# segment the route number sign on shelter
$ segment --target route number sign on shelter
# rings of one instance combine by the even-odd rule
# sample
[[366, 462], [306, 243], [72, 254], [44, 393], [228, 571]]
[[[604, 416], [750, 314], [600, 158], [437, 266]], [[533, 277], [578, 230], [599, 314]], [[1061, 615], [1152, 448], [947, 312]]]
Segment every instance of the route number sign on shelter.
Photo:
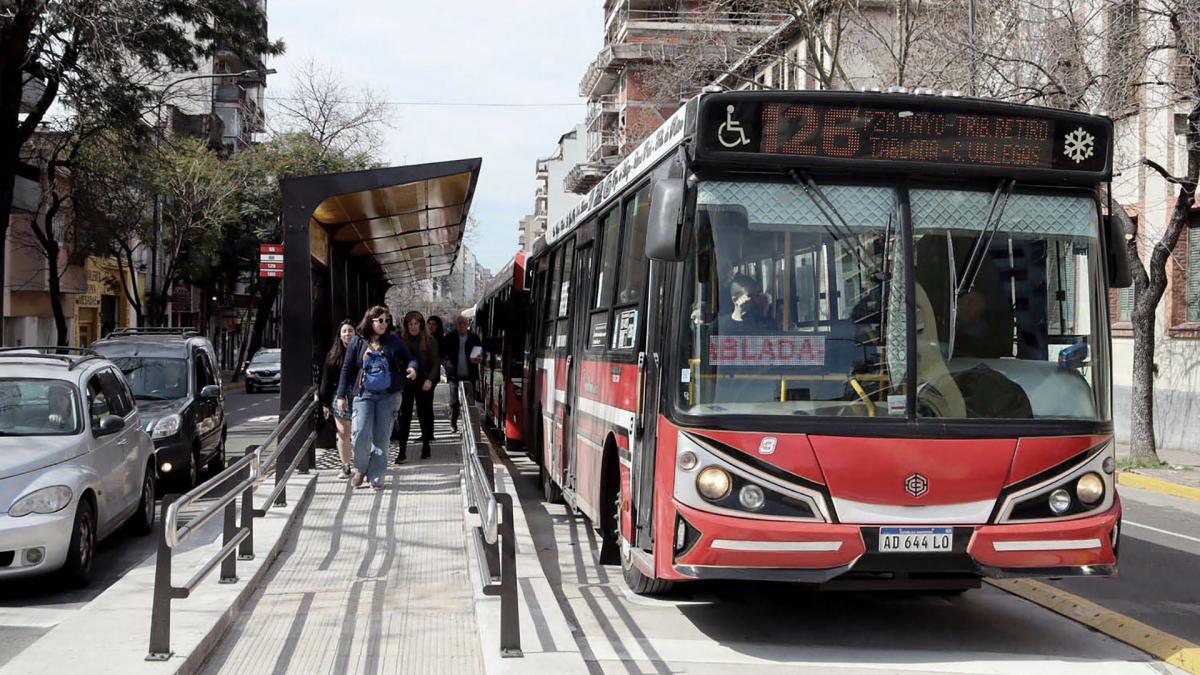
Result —
[[280, 244], [262, 244], [260, 247], [260, 262], [259, 275], [263, 278], [283, 278], [284, 247]]

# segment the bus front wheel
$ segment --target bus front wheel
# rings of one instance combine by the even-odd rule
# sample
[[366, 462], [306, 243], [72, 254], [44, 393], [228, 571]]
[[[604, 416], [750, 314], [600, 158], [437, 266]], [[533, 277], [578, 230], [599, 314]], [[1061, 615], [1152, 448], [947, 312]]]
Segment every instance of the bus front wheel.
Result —
[[620, 534], [621, 494], [619, 478], [611, 482], [616, 486], [611, 492], [612, 496], [610, 510], [604, 519], [606, 523], [604, 528], [606, 539], [611, 537], [619, 549], [619, 560], [624, 581], [631, 591], [638, 595], [651, 597], [663, 595], [671, 589], [672, 582], [648, 576], [634, 563], [632, 545]]

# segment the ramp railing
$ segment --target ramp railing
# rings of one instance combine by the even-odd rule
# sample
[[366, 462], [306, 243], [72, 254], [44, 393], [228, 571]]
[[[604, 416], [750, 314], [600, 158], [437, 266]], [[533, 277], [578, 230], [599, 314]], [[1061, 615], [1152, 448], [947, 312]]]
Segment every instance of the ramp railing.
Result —
[[[219, 565], [221, 584], [237, 583], [237, 560], [254, 560], [254, 518], [265, 516], [271, 507], [286, 505], [286, 483], [316, 440], [314, 417], [317, 404], [313, 388], [306, 392], [299, 401], [277, 424], [262, 445], [248, 447], [245, 455], [216, 476], [182, 495], [175, 494], [164, 496], [161, 507], [161, 533], [157, 554], [148, 661], [168, 661], [173, 654], [170, 649], [171, 601], [188, 598], [203, 580]], [[223, 514], [222, 548], [210, 557], [180, 586], [173, 585], [173, 557], [176, 550], [219, 514]], [[260, 479], [269, 473], [274, 473], [274, 487], [260, 509], [254, 506], [254, 490]], [[217, 492], [222, 492], [186, 523], [180, 524], [182, 510]], [[300, 444], [296, 440], [305, 431], [308, 435]], [[237, 515], [239, 496], [241, 498], [240, 522]], [[274, 453], [266, 454], [273, 445]]]
[[480, 524], [474, 529], [483, 553], [478, 557], [484, 593], [490, 596], [499, 596], [501, 600], [500, 644], [502, 657], [521, 657], [519, 614], [515, 554], [515, 542], [512, 495], [495, 490], [494, 467], [486, 442], [481, 442], [481, 416], [477, 402], [466, 395], [466, 388], [461, 382], [456, 384], [458, 401], [462, 412], [462, 454], [464, 475], [469, 511], [480, 516]]

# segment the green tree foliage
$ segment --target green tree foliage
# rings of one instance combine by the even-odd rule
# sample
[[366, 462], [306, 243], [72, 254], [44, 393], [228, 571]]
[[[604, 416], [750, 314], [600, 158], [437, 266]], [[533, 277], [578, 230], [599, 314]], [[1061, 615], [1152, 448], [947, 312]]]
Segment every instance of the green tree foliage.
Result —
[[[283, 53], [282, 42], [268, 40], [261, 4], [253, 0], [7, 0], [0, 4], [0, 242], [7, 236], [15, 179], [23, 150], [56, 102], [69, 105], [87, 102], [98, 115], [140, 116], [162, 82], [162, 72], [192, 70], [218, 46], [238, 53], [253, 64], [260, 56]], [[0, 280], [5, 278], [4, 258], [0, 255]]]

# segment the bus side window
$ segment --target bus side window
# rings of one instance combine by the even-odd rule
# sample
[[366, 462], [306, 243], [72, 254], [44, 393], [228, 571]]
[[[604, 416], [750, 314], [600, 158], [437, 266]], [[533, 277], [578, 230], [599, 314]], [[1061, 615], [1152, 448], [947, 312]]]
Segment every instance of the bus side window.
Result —
[[614, 304], [621, 305], [639, 303], [642, 299], [646, 273], [645, 254], [646, 231], [650, 205], [650, 187], [646, 185], [625, 203], [624, 231], [621, 239], [622, 249], [619, 259], [620, 263], [618, 290]]
[[597, 228], [597, 235], [600, 239], [600, 256], [597, 262], [596, 284], [587, 338], [587, 348], [591, 350], [603, 350], [608, 343], [609, 309], [611, 304], [616, 275], [617, 257], [620, 246], [619, 231], [620, 223], [619, 212], [611, 210], [600, 219]]

